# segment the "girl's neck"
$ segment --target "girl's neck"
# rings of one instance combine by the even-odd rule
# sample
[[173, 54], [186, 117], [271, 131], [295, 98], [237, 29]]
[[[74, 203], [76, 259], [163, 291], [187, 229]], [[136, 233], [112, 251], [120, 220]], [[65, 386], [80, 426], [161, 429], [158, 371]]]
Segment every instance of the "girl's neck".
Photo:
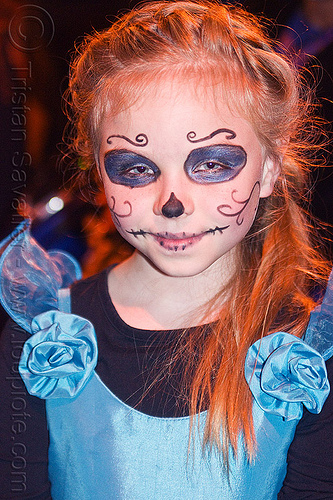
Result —
[[[222, 263], [223, 259], [204, 271], [194, 276], [184, 277], [175, 277], [164, 274], [153, 266], [141, 253], [135, 252], [131, 257], [111, 270], [108, 277], [108, 289], [114, 305], [119, 315], [126, 323], [133, 327], [150, 330], [160, 330], [186, 328], [213, 321], [216, 317], [213, 312], [208, 317], [204, 306], [219, 293], [222, 287], [227, 283], [232, 273], [232, 268], [230, 255]], [[226, 264], [227, 264], [230, 272], [226, 273]]]

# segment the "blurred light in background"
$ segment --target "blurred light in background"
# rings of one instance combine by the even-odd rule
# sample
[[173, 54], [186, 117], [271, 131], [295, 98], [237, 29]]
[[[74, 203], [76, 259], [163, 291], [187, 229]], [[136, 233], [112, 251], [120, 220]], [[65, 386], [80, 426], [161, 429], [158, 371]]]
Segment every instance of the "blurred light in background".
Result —
[[64, 203], [63, 199], [57, 196], [54, 196], [48, 201], [45, 207], [46, 211], [50, 214], [54, 214], [58, 212], [64, 208]]

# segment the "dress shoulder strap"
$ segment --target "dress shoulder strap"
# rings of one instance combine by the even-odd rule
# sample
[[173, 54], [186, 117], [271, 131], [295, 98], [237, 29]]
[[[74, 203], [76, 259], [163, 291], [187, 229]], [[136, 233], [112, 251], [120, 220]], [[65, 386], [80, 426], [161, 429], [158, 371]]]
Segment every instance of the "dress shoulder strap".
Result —
[[62, 288], [58, 290], [58, 307], [59, 311], [67, 313], [71, 313], [71, 301], [70, 288], [68, 287], [66, 288]]

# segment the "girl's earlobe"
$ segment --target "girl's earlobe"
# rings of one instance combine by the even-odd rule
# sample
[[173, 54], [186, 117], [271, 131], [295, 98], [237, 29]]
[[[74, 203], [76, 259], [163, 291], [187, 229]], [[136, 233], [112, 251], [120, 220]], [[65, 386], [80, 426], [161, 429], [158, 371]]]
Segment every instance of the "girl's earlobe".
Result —
[[275, 183], [281, 171], [281, 164], [279, 160], [267, 157], [264, 163], [263, 168], [262, 178], [260, 192], [260, 197], [263, 198], [267, 197], [271, 195], [273, 191]]

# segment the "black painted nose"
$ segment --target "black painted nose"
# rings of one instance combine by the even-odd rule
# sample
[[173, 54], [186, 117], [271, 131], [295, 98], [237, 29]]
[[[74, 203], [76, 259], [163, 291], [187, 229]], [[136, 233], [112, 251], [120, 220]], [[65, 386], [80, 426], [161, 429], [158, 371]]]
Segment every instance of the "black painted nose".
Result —
[[178, 217], [184, 213], [184, 207], [181, 201], [177, 199], [177, 198], [173, 192], [172, 192], [167, 202], [163, 205], [162, 209], [162, 213], [165, 217], [169, 218]]

